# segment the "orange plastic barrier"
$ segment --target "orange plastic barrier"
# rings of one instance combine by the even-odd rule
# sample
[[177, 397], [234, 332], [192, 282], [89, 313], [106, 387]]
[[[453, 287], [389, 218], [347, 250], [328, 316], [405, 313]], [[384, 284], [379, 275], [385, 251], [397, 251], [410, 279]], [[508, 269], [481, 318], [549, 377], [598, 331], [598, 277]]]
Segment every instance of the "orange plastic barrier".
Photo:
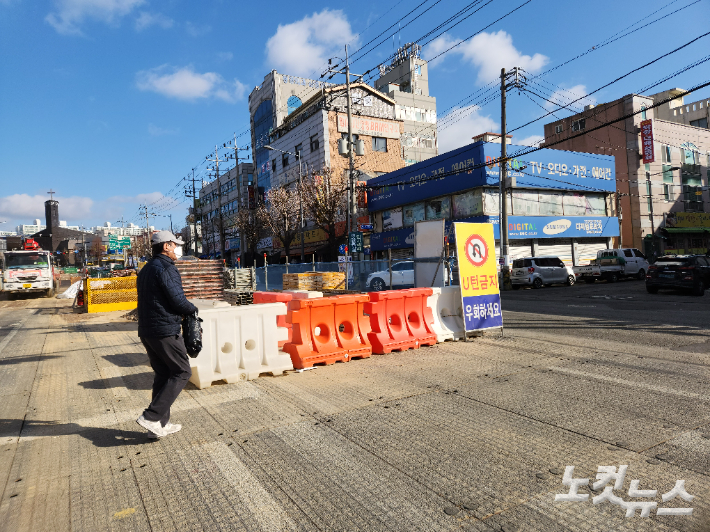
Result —
[[[290, 293], [264, 292], [256, 291], [253, 294], [253, 303], [256, 304], [282, 302], [288, 306], [294, 295]], [[282, 327], [288, 329], [288, 335], [287, 339], [278, 339], [278, 345], [280, 348], [288, 342], [291, 341], [292, 335], [292, 325], [286, 321], [286, 315], [277, 316], [277, 327]]]
[[332, 364], [339, 361], [346, 362], [353, 358], [365, 358], [371, 356], [372, 350], [367, 338], [369, 330], [369, 318], [363, 314], [364, 306], [368, 300], [368, 295], [344, 295], [315, 299], [291, 300], [286, 320], [293, 325], [292, 341], [283, 345], [283, 351], [289, 354], [295, 369], [304, 369], [319, 363]]
[[438, 342], [433, 327], [434, 320], [432, 311], [427, 305], [427, 298], [434, 292], [429, 288], [413, 288], [415, 289], [397, 290], [369, 293], [370, 301], [364, 305], [364, 312], [369, 314], [372, 331], [368, 335], [373, 354], [382, 354], [414, 348], [418, 348], [423, 345], [434, 345]]

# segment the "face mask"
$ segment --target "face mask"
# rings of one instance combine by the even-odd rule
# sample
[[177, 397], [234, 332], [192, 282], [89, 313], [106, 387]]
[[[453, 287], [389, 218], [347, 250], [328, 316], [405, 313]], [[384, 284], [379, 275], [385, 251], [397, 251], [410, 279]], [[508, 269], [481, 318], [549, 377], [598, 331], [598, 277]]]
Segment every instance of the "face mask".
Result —
[[182, 246], [177, 246], [173, 251], [175, 255], [178, 259], [182, 257]]

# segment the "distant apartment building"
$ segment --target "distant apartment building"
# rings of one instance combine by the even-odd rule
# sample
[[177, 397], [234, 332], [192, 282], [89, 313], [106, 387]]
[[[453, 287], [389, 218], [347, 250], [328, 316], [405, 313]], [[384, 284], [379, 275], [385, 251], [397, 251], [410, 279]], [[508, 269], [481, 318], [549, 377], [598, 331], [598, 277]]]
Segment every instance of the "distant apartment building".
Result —
[[132, 223], [127, 224], [127, 226], [115, 227], [109, 222], [105, 222], [103, 226], [96, 226], [90, 230], [96, 235], [103, 236], [137, 236], [145, 233], [146, 228]]
[[[30, 236], [47, 228], [45, 224], [39, 219], [35, 219], [33, 224], [25, 224], [17, 226], [15, 231], [18, 235], [23, 236]], [[59, 221], [59, 227], [66, 229], [78, 231], [80, 227], [76, 226], [68, 226], [66, 221]]]
[[[616, 156], [616, 192], [615, 211], [620, 211], [621, 237], [616, 243], [624, 247], [643, 249], [650, 254], [668, 252], [703, 252], [710, 247], [710, 193], [708, 189], [710, 173], [710, 130], [707, 126], [710, 97], [691, 103], [685, 103], [682, 89], [674, 89], [649, 96], [630, 94], [611, 102], [585, 107], [584, 111], [568, 118], [544, 125], [545, 147], [556, 149]], [[643, 121], [650, 121], [653, 144], [652, 160], [644, 164], [641, 130]], [[583, 132], [631, 114], [637, 113], [621, 121], [607, 125], [587, 135]], [[587, 183], [593, 190], [597, 185], [593, 176]], [[668, 100], [658, 107], [651, 109], [651, 105]]]
[[263, 147], [268, 144], [271, 132], [281, 126], [286, 118], [315, 94], [334, 84], [280, 73], [272, 69], [265, 77], [261, 85], [254, 88], [249, 96], [249, 106], [252, 142], [252, 160], [254, 161], [256, 177], [255, 185], [265, 191], [270, 187], [271, 173], [268, 163], [272, 155]]
[[414, 43], [410, 43], [398, 49], [389, 65], [379, 65], [380, 76], [375, 82], [375, 88], [387, 95], [395, 101], [395, 117], [403, 121], [404, 127], [401, 139], [402, 149], [402, 156], [407, 166], [438, 155], [436, 98], [429, 94], [428, 62], [421, 58], [421, 47]]
[[210, 182], [204, 183], [199, 192], [199, 199], [197, 210], [198, 231], [202, 234], [198, 238], [201, 243], [203, 253], [215, 256], [221, 251], [220, 232], [220, 220], [222, 225], [225, 239], [224, 246], [226, 258], [236, 260], [240, 247], [239, 235], [234, 222], [234, 216], [238, 213], [240, 201], [247, 206], [249, 199], [249, 188], [254, 182], [254, 165], [250, 163], [240, 163], [238, 167], [234, 167]]

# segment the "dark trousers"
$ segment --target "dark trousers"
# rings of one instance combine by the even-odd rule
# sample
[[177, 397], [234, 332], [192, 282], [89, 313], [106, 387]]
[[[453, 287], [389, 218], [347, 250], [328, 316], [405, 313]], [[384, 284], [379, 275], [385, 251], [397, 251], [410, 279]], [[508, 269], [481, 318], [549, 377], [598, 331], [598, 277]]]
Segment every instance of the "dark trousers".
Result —
[[163, 337], [161, 338], [140, 338], [146, 350], [155, 375], [152, 390], [152, 402], [142, 415], [149, 421], [160, 421], [162, 426], [166, 425], [170, 418], [170, 408], [191, 377], [191, 369], [183, 338], [181, 335]]

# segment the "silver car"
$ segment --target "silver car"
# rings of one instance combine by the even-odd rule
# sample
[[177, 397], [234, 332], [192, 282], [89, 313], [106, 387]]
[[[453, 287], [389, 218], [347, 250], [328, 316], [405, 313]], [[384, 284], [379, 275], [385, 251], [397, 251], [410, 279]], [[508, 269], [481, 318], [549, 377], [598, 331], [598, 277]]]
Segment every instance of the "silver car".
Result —
[[559, 257], [551, 256], [534, 257], [514, 259], [511, 274], [511, 281], [514, 289], [518, 289], [522, 286], [531, 286], [539, 289], [546, 285], [558, 283], [566, 284], [570, 286], [574, 284], [576, 278], [573, 269], [562, 262]]

